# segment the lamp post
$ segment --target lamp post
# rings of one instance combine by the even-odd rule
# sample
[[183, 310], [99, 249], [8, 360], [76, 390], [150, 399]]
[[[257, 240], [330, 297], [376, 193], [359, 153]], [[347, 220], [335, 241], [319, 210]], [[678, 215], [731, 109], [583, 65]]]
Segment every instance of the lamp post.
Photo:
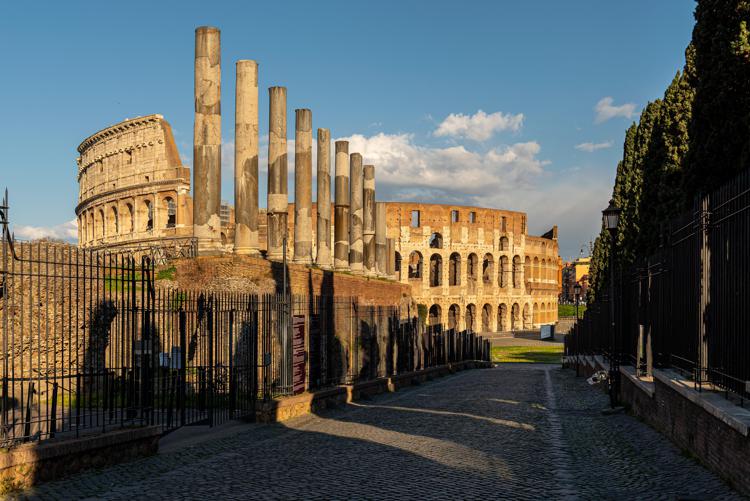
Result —
[[578, 312], [580, 294], [581, 292], [581, 285], [576, 281], [574, 285], [575, 307], [575, 313], [576, 319], [574, 324], [575, 332], [575, 339], [576, 361], [576, 376], [579, 376], [579, 368], [580, 342], [579, 340], [580, 334], [578, 326], [579, 316], [579, 310]]
[[603, 222], [610, 235], [611, 241], [609, 256], [610, 313], [611, 320], [610, 349], [609, 389], [611, 408], [616, 407], [618, 403], [619, 379], [619, 357], [615, 354], [616, 346], [616, 326], [615, 317], [614, 260], [614, 252], [616, 235], [621, 209], [615, 205], [614, 200], [610, 200], [609, 205], [603, 212]]

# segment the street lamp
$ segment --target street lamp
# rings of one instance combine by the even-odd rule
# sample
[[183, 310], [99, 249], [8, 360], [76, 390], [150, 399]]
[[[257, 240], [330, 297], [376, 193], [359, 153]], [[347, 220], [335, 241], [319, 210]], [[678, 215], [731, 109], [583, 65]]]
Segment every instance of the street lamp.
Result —
[[611, 319], [610, 354], [609, 385], [610, 401], [612, 409], [617, 406], [617, 395], [619, 388], [619, 360], [615, 353], [616, 347], [614, 293], [614, 252], [616, 235], [620, 217], [621, 209], [615, 205], [614, 200], [610, 200], [609, 205], [603, 212], [603, 222], [610, 235], [611, 241], [609, 256], [610, 314]]
[[576, 360], [576, 376], [579, 376], [579, 349], [580, 345], [579, 338], [580, 334], [578, 326], [579, 316], [578, 308], [579, 304], [579, 300], [581, 291], [581, 287], [580, 283], [576, 281], [573, 288], [574, 289], [575, 303], [575, 311], [576, 319], [574, 324], [575, 332], [575, 338]]

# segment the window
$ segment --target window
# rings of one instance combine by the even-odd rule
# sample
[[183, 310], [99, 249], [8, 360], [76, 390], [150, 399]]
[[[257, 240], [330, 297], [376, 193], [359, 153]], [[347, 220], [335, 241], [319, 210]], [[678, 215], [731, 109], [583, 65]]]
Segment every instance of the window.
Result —
[[421, 225], [420, 222], [420, 211], [418, 210], [412, 210], [411, 213], [411, 227], [417, 228]]
[[458, 223], [459, 221], [459, 211], [457, 210], [452, 210], [451, 213], [451, 222], [454, 223]]
[[472, 211], [469, 214], [469, 223], [476, 223], [476, 212]]
[[164, 201], [167, 215], [166, 228], [174, 228], [176, 219], [176, 206], [174, 201], [171, 197], [167, 197]]
[[505, 216], [502, 216], [501, 219], [501, 226], [500, 231], [505, 232], [507, 232], [507, 220]]
[[443, 239], [441, 234], [439, 233], [433, 233], [430, 238], [429, 243], [429, 247], [439, 249], [443, 248]]
[[414, 251], [410, 254], [409, 258], [408, 279], [422, 279], [422, 255], [418, 251]]
[[430, 266], [429, 283], [431, 287], [437, 287], [442, 285], [442, 257], [438, 254], [433, 254], [430, 259]]
[[144, 201], [146, 212], [146, 219], [145, 230], [150, 232], [153, 228], [153, 209], [149, 200]]

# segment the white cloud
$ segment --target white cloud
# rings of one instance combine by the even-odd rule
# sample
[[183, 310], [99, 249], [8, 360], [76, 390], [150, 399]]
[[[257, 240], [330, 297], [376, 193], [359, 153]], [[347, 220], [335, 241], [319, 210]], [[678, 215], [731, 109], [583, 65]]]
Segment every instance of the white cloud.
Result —
[[412, 134], [400, 134], [392, 135], [380, 133], [373, 136], [356, 135], [343, 139], [349, 141], [349, 152], [361, 152], [365, 163], [376, 165], [376, 180], [379, 186], [386, 185], [391, 196], [402, 189], [415, 190], [432, 190], [448, 196], [455, 196], [465, 200], [470, 197], [497, 191], [511, 190], [515, 187], [528, 185], [532, 179], [543, 173], [545, 162], [537, 158], [541, 146], [535, 142], [520, 143], [491, 149], [485, 153], [471, 151], [462, 146], [435, 148], [414, 144]]
[[451, 114], [443, 120], [433, 134], [438, 137], [450, 136], [448, 137], [467, 138], [476, 141], [484, 141], [492, 137], [494, 133], [509, 130], [516, 132], [522, 127], [524, 116], [523, 114], [512, 115], [499, 112], [488, 114], [480, 110], [473, 115], [455, 114]]
[[14, 234], [21, 239], [28, 240], [35, 240], [47, 238], [51, 238], [63, 240], [69, 242], [73, 242], [77, 241], [78, 234], [77, 225], [77, 220], [74, 219], [67, 222], [52, 227], [18, 225], [14, 226]]
[[613, 146], [613, 141], [605, 141], [607, 142], [598, 143], [588, 142], [579, 144], [575, 146], [575, 149], [581, 151], [591, 153], [598, 150], [605, 149], [609, 148]]
[[620, 105], [614, 105], [614, 99], [608, 96], [601, 99], [594, 108], [596, 114], [595, 119], [596, 124], [602, 123], [616, 117], [632, 118], [635, 113], [636, 104], [631, 103], [627, 103]]

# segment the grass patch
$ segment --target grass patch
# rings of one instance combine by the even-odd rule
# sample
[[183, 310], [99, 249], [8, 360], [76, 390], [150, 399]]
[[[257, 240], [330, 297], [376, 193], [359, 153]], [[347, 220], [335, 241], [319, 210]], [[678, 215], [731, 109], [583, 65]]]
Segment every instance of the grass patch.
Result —
[[[563, 304], [558, 304], [558, 317], [575, 317], [575, 305]], [[582, 318], [584, 313], [586, 310], [586, 304], [582, 304], [578, 306], [578, 310], [579, 318]]]
[[561, 359], [564, 347], [560, 344], [546, 346], [506, 346], [492, 347], [491, 352], [493, 362], [506, 362], [515, 363], [519, 362], [544, 363], [556, 364], [561, 363]]
[[176, 270], [175, 266], [170, 266], [170, 267], [159, 270], [156, 275], [156, 280], [168, 279], [169, 280], [174, 280], [175, 276]]

